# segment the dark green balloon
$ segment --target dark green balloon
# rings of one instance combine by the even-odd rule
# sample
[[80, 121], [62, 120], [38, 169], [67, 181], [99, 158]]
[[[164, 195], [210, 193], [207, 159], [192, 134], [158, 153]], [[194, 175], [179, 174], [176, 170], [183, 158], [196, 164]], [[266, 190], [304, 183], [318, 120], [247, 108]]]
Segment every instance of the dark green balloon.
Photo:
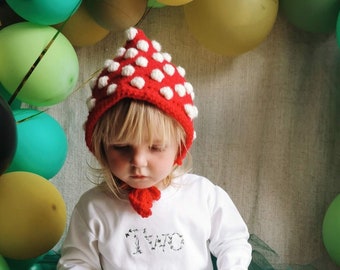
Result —
[[323, 241], [327, 251], [330, 256], [337, 265], [340, 266], [340, 193], [332, 202], [328, 208], [324, 217], [322, 231]]
[[340, 0], [279, 0], [279, 9], [281, 13], [285, 16], [290, 23], [294, 25], [298, 28], [304, 31], [315, 33], [329, 33], [335, 30], [336, 26], [337, 19], [338, 13], [340, 9]]
[[0, 270], [10, 270], [10, 269], [5, 259], [0, 255]]
[[29, 270], [34, 263], [35, 263], [36, 259], [36, 258], [29, 259], [23, 260], [16, 260], [8, 258], [5, 258], [10, 270]]

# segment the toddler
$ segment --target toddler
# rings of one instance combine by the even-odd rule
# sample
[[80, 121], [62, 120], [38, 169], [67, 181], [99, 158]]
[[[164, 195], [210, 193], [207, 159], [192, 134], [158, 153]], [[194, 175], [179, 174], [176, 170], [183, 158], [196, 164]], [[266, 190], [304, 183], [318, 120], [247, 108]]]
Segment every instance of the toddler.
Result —
[[68, 232], [62, 248], [62, 255], [58, 265], [59, 270], [71, 269], [76, 270], [162, 270], [204, 270], [213, 269], [211, 255], [217, 257], [217, 268], [223, 270], [247, 270], [251, 260], [251, 247], [248, 241], [249, 235], [247, 227], [237, 209], [225, 191], [204, 177], [189, 173], [190, 163], [186, 157], [195, 137], [193, 120], [199, 112], [193, 102], [194, 94], [192, 85], [185, 80], [185, 70], [172, 64], [170, 55], [162, 51], [159, 42], [149, 40], [141, 30], [132, 27], [126, 31], [127, 39], [125, 46], [119, 49], [115, 58], [105, 61], [104, 68], [101, 73], [91, 86], [92, 95], [88, 100], [89, 113], [85, 126], [85, 139], [87, 146], [99, 162], [103, 181], [82, 195], [73, 212]]

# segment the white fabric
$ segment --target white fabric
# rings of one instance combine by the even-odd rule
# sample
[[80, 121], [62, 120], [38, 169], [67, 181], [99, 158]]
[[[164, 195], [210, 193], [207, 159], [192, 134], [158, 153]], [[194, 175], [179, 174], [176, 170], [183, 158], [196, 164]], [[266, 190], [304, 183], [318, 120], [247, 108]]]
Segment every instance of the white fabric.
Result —
[[152, 209], [153, 213], [150, 218], [142, 218], [135, 212], [127, 201], [121, 201], [109, 196], [96, 187], [83, 194], [73, 212], [68, 233], [63, 245], [62, 256], [59, 262], [58, 270], [71, 269], [76, 270], [91, 269], [95, 270], [99, 269], [110, 270], [177, 269], [194, 270], [213, 269], [210, 254], [216, 256], [219, 269], [226, 270], [246, 270], [251, 260], [251, 247], [247, 240], [249, 236], [248, 230], [241, 216], [230, 198], [224, 190], [213, 184], [206, 178], [192, 174], [188, 174], [175, 179], [173, 184], [162, 192], [161, 199], [155, 202]]

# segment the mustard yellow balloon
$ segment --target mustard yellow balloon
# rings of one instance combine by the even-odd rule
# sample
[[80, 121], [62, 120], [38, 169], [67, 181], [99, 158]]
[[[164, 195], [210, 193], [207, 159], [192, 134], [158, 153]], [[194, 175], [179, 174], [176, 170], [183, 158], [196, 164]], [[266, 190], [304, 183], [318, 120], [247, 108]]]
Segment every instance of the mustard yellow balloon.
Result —
[[158, 2], [169, 6], [177, 6], [184, 5], [194, 0], [158, 0]]
[[205, 47], [219, 54], [230, 56], [235, 56], [251, 50], [260, 44], [268, 35], [272, 29], [277, 17], [278, 7], [278, 0], [195, 0], [184, 6], [185, 17], [189, 28], [195, 38]]
[[109, 30], [102, 27], [98, 24], [96, 22], [93, 18], [89, 13], [83, 2], [75, 13], [69, 18], [65, 24], [61, 24], [56, 27], [58, 29], [62, 29], [61, 31], [64, 35], [70, 41], [73, 46], [78, 47], [87, 46], [95, 44], [105, 38], [109, 34]]
[[28, 172], [12, 172], [3, 174], [0, 179], [0, 254], [8, 258], [20, 260], [33, 258], [42, 255], [51, 249], [60, 239], [64, 231], [66, 224], [66, 207], [63, 198], [55, 186], [50, 182], [41, 176]]

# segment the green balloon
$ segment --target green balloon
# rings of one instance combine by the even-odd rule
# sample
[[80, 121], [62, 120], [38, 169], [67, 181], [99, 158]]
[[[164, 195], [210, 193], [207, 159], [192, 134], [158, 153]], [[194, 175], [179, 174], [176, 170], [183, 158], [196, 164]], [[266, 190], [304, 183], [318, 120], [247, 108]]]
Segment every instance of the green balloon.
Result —
[[336, 26], [337, 15], [340, 8], [340, 0], [281, 0], [279, 2], [279, 9], [286, 18], [291, 23], [301, 30], [314, 33], [329, 33], [335, 30]]
[[9, 267], [9, 270], [30, 270], [31, 268], [37, 260], [37, 258], [33, 258], [24, 260], [17, 260], [9, 258], [6, 258], [6, 261]]
[[5, 259], [0, 255], [0, 270], [10, 270], [8, 265]]
[[39, 24], [46, 25], [52, 25], [57, 24], [63, 22], [69, 18], [79, 5], [81, 1], [79, 0], [61, 0], [55, 1], [37, 0], [33, 1], [21, 0], [6, 0], [9, 6], [19, 15], [26, 20], [32, 22]]
[[[0, 82], [0, 96], [3, 97], [4, 100], [9, 101], [11, 97], [11, 96], [8, 92], [2, 85]], [[12, 103], [11, 102], [10, 106], [12, 110], [19, 109], [21, 108], [21, 104], [20, 100], [14, 99]]]
[[160, 3], [156, 0], [148, 0], [147, 5], [148, 7], [155, 8], [161, 8], [165, 6], [165, 4]]
[[64, 164], [67, 156], [68, 145], [67, 141], [67, 137], [62, 127], [53, 117], [46, 113], [41, 111], [30, 109], [12, 110], [17, 124], [17, 145], [14, 157], [6, 172], [25, 171], [37, 174], [47, 179], [53, 178], [60, 170]]
[[323, 240], [324, 244], [329, 255], [339, 267], [340, 265], [340, 193], [332, 202], [326, 212], [323, 222], [322, 232]]
[[[6, 27], [0, 31], [0, 80], [6, 90], [12, 95], [18, 88], [20, 90], [16, 98], [24, 102], [34, 106], [47, 106], [56, 104], [62, 101], [71, 94], [78, 80], [79, 66], [77, 55], [72, 45], [62, 33], [58, 33], [56, 29], [49, 26], [39, 25], [28, 22], [20, 22]], [[43, 52], [46, 47], [56, 34], [58, 34], [44, 55]], [[35, 68], [26, 81], [24, 78], [35, 65]], [[38, 64], [34, 64], [38, 58], [39, 60]], [[22, 89], [18, 86], [23, 83]]]

